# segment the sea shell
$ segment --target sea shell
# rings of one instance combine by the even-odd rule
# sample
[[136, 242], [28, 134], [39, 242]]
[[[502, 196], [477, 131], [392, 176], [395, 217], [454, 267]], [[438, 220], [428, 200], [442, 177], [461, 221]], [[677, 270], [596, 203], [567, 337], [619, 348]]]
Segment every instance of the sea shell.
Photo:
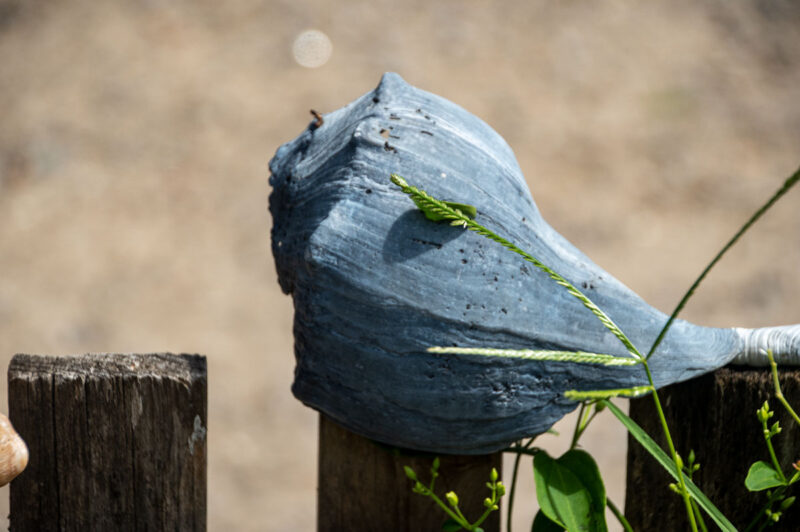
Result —
[[28, 450], [26, 444], [14, 429], [8, 418], [4, 415], [0, 413], [0, 486], [4, 486], [10, 482], [24, 470], [28, 462]]
[[[433, 354], [425, 351], [429, 346], [450, 346], [577, 350], [627, 356], [625, 348], [583, 305], [531, 264], [473, 232], [429, 221], [389, 179], [394, 172], [440, 199], [475, 205], [480, 223], [511, 240], [581, 288], [645, 352], [668, 318], [594, 263], [547, 224], [538, 211], [510, 147], [488, 125], [455, 104], [406, 84], [397, 74], [386, 74], [376, 89], [343, 108], [314, 120], [298, 138], [280, 147], [271, 162], [272, 246], [281, 287], [294, 298], [296, 370], [293, 391], [297, 398], [355, 432], [395, 446], [445, 453], [484, 453], [500, 449], [516, 439], [541, 433], [577, 405], [562, 394], [567, 389], [611, 389], [646, 384], [643, 368]], [[699, 327], [678, 319], [650, 362], [659, 387], [716, 369], [734, 359], [762, 363], [760, 349], [771, 345], [792, 361], [800, 357], [800, 326], [756, 331]]]

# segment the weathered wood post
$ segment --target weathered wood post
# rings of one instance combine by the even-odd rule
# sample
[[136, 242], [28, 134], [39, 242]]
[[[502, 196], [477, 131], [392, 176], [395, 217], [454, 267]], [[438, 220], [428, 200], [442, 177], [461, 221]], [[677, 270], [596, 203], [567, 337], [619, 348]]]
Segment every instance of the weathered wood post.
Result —
[[[774, 440], [776, 453], [785, 471], [791, 471], [791, 463], [800, 459], [800, 430], [775, 398], [771, 373], [768, 368], [751, 368], [730, 366], [691, 380], [663, 388], [659, 392], [677, 450], [685, 459], [692, 448], [702, 468], [694, 474], [693, 479], [714, 504], [740, 529], [744, 529], [767, 501], [764, 493], [749, 493], [743, 484], [750, 465], [757, 460], [770, 460], [756, 412], [767, 399], [776, 413], [771, 423], [778, 419], [783, 430]], [[666, 488], [673, 480], [635, 440], [629, 437], [625, 514], [635, 530], [688, 530], [688, 525], [682, 499]], [[651, 398], [645, 397], [631, 401], [630, 416], [666, 449], [662, 431]], [[784, 394], [793, 408], [800, 409], [800, 369], [779, 367], [780, 383]], [[800, 512], [796, 503], [783, 516], [779, 524], [768, 530], [796, 531], [800, 522]]]
[[[404, 473], [403, 466], [411, 466], [425, 483], [429, 478], [429, 471], [434, 456], [440, 456], [440, 477], [436, 480], [438, 496], [452, 490], [459, 495], [459, 506], [468, 518], [475, 519], [484, 512], [483, 500], [489, 495], [485, 485], [493, 466], [501, 473], [502, 453], [472, 456], [458, 455], [439, 455], [399, 451], [376, 443], [344, 429], [324, 415], [320, 415], [318, 487], [318, 532], [325, 532], [371, 530], [389, 530], [401, 532], [431, 531], [438, 532], [448, 516], [429, 499], [411, 492], [412, 484]], [[494, 512], [481, 526], [487, 532], [500, 531], [500, 512]]]
[[207, 394], [206, 358], [197, 355], [139, 354], [118, 355], [103, 354], [64, 357], [15, 355], [8, 370], [10, 418], [29, 447], [30, 459], [27, 470], [10, 484], [10, 529], [16, 531], [65, 530], [206, 530]]

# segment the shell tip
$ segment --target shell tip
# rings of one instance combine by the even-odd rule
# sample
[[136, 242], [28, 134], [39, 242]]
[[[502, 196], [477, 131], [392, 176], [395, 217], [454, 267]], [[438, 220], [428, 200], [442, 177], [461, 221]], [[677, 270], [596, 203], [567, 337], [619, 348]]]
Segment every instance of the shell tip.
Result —
[[398, 74], [394, 72], [387, 72], [382, 75], [381, 80], [375, 90], [375, 97], [379, 99], [383, 96], [399, 91], [406, 90], [412, 87]]

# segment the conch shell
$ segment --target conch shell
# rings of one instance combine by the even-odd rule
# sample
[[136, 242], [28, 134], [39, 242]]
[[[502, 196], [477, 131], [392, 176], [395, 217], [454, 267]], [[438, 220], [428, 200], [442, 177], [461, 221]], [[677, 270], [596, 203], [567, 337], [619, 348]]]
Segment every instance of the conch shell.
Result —
[[4, 415], [0, 413], [0, 486], [4, 486], [10, 482], [24, 470], [28, 462], [28, 450], [26, 444], [14, 429], [8, 418]]
[[[396, 446], [446, 453], [487, 453], [521, 438], [542, 433], [577, 404], [564, 396], [563, 391], [624, 388], [646, 384], [645, 372], [638, 366], [618, 367], [428, 353], [428, 346], [449, 346], [582, 351], [628, 356], [625, 348], [583, 305], [541, 272], [512, 253], [468, 230], [430, 222], [389, 179], [394, 172], [440, 199], [476, 206], [477, 221], [522, 247], [582, 290], [615, 321], [641, 351], [648, 350], [668, 318], [594, 263], [547, 224], [538, 211], [510, 147], [487, 124], [451, 102], [408, 85], [397, 74], [385, 74], [377, 89], [314, 122], [296, 139], [280, 147], [271, 162], [272, 248], [282, 289], [294, 297], [296, 370], [293, 394], [356, 433]], [[709, 328], [677, 320], [649, 362], [658, 386], [689, 379], [734, 361], [763, 364], [762, 348], [771, 348], [786, 362], [800, 359], [800, 326], [754, 330]]]

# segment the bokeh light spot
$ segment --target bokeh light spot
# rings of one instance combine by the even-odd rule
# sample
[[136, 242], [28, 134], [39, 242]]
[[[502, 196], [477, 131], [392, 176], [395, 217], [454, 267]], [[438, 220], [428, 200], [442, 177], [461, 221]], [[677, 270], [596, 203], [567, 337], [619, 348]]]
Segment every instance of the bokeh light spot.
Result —
[[292, 48], [292, 53], [295, 60], [299, 65], [309, 68], [317, 68], [323, 66], [329, 59], [332, 53], [333, 46], [331, 41], [326, 34], [318, 30], [311, 29], [301, 32], [295, 39]]

